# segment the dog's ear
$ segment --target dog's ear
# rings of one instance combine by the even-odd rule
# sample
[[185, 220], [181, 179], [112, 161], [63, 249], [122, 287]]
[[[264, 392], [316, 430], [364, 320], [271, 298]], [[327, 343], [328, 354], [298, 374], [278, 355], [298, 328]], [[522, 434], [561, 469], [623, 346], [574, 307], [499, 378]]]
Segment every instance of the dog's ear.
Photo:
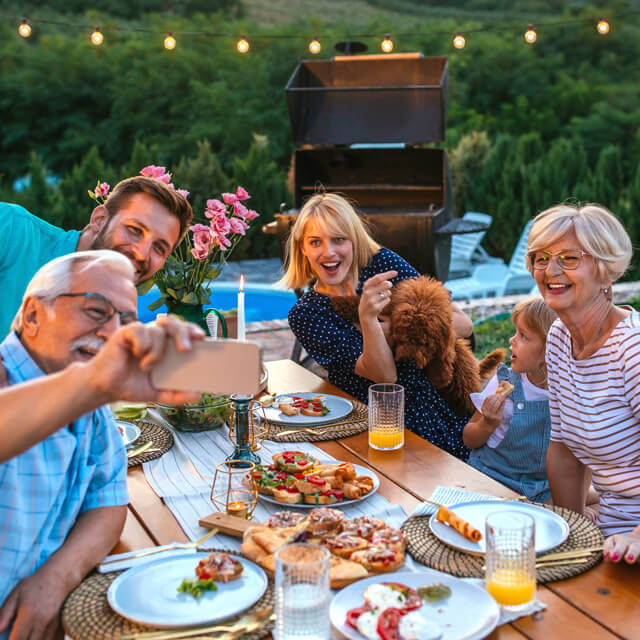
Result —
[[360, 300], [360, 296], [332, 296], [331, 301], [333, 308], [337, 315], [338, 315], [349, 322], [354, 323], [358, 322], [359, 319], [358, 314], [358, 309]]
[[503, 347], [495, 349], [485, 356], [479, 363], [479, 374], [482, 379], [487, 379], [493, 376], [499, 364], [505, 360], [508, 351]]

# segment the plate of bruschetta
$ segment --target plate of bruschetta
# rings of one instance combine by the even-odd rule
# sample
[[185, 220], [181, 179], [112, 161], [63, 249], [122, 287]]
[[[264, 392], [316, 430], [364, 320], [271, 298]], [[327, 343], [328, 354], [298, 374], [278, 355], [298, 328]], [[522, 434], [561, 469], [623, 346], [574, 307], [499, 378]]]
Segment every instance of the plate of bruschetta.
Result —
[[274, 455], [272, 465], [258, 465], [252, 473], [261, 499], [268, 502], [306, 508], [312, 508], [320, 506], [344, 506], [365, 499], [377, 491], [381, 482], [376, 474], [369, 469], [356, 464], [341, 462], [320, 462], [311, 456], [299, 451], [286, 451]]
[[317, 394], [306, 392], [299, 392], [272, 396], [263, 396], [260, 400], [267, 421], [274, 424], [287, 425], [311, 426], [331, 423], [343, 419], [353, 411], [353, 403], [347, 399], [338, 396]]

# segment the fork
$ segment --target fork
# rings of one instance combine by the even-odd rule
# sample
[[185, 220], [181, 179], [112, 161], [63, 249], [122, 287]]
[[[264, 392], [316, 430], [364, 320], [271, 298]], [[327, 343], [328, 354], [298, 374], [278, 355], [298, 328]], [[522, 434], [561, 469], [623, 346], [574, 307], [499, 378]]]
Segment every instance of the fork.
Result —
[[185, 549], [196, 548], [218, 532], [218, 528], [214, 528], [201, 538], [195, 541], [187, 543], [173, 543], [169, 545], [165, 545], [137, 553], [126, 557], [122, 557], [105, 561], [100, 563], [101, 566], [123, 562], [174, 549]]

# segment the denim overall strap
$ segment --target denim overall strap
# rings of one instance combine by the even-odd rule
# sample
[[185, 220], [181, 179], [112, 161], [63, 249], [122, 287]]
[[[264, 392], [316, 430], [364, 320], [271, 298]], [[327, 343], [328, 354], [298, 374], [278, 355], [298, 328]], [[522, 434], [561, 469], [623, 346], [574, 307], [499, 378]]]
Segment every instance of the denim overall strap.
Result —
[[471, 452], [470, 464], [532, 500], [545, 501], [549, 496], [545, 459], [550, 437], [551, 425], [548, 400], [526, 401], [522, 385], [521, 376], [501, 364], [497, 373], [499, 381], [507, 380], [515, 387], [510, 397], [514, 406], [513, 416], [504, 438], [495, 449], [485, 445]]

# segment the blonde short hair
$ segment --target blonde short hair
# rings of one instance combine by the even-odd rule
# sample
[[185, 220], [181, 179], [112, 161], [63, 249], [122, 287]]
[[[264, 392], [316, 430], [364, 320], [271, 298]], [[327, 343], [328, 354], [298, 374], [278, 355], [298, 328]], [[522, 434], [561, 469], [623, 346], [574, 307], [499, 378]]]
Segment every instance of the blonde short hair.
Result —
[[541, 296], [534, 296], [526, 299], [519, 302], [512, 311], [511, 317], [514, 324], [520, 317], [530, 330], [534, 332], [543, 340], [545, 345], [548, 332], [552, 324], [557, 318], [557, 314], [551, 309], [550, 309]]
[[134, 268], [130, 261], [124, 255], [112, 250], [91, 250], [71, 253], [56, 258], [45, 264], [38, 270], [29, 283], [23, 297], [21, 305], [12, 323], [11, 329], [20, 334], [23, 326], [24, 305], [28, 298], [35, 298], [43, 300], [52, 300], [61, 294], [68, 293], [71, 287], [73, 275], [85, 268], [98, 264], [103, 264], [116, 274], [118, 274], [134, 283]]
[[544, 248], [561, 240], [563, 236], [572, 231], [576, 234], [580, 247], [594, 258], [601, 284], [611, 284], [623, 275], [630, 263], [632, 254], [632, 245], [628, 234], [617, 217], [602, 205], [590, 203], [583, 205], [559, 204], [538, 214], [534, 220], [528, 239], [526, 264], [529, 271], [533, 273], [530, 254]]
[[308, 261], [302, 250], [306, 225], [311, 220], [318, 222], [325, 232], [333, 236], [339, 236], [349, 239], [353, 245], [353, 262], [348, 276], [354, 277], [360, 268], [364, 268], [381, 247], [369, 234], [364, 222], [356, 212], [353, 206], [343, 197], [334, 193], [320, 193], [313, 196], [303, 205], [290, 233], [285, 249], [285, 273], [279, 284], [291, 289], [305, 287], [315, 278]]

